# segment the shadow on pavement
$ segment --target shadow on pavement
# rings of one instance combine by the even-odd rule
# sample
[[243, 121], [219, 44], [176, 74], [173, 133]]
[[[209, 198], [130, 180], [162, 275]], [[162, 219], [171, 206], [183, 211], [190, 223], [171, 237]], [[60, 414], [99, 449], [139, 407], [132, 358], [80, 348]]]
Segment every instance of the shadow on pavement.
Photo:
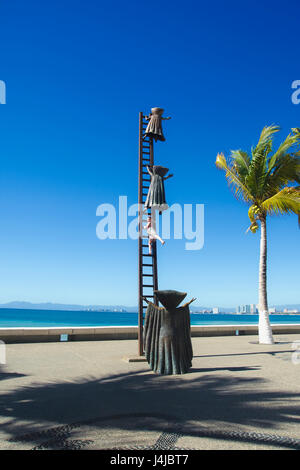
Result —
[[[265, 380], [258, 377], [247, 378], [241, 375], [248, 370], [258, 370], [256, 366], [249, 367], [229, 367], [192, 369], [190, 373], [183, 376], [157, 376], [147, 369], [140, 371], [107, 376], [99, 378], [87, 377], [83, 380], [47, 383], [38, 383], [1, 393], [0, 402], [0, 417], [5, 420], [5, 428], [13, 440], [22, 434], [30, 433], [37, 428], [35, 423], [42, 423], [44, 429], [69, 423], [91, 420], [99, 422], [107, 417], [144, 415], [151, 416], [162, 416], [166, 414], [184, 427], [190, 422], [199, 422], [200, 426], [220, 425], [220, 429], [239, 425], [256, 427], [260, 429], [275, 430], [285, 423], [299, 423], [300, 407], [300, 393], [289, 393], [264, 389]], [[231, 375], [217, 375], [218, 371], [230, 370]], [[143, 421], [137, 419], [136, 430], [140, 429]], [[36, 443], [33, 436], [32, 444]], [[197, 376], [196, 372], [204, 374]]]

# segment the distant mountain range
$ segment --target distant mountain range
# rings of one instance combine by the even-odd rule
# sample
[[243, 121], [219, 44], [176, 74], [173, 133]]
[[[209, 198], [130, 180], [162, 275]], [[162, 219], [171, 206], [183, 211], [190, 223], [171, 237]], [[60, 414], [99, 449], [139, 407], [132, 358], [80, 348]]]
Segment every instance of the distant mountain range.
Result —
[[[41, 303], [34, 303], [22, 301], [12, 301], [4, 304], [0, 304], [0, 308], [23, 309], [53, 310], [78, 311], [108, 311], [131, 312], [137, 312], [138, 308], [135, 306], [131, 307], [122, 305], [88, 305], [66, 304], [53, 303], [49, 302]], [[276, 310], [280, 312], [285, 309], [292, 310], [296, 310], [300, 311], [300, 304], [285, 304], [283, 305], [275, 305]], [[204, 310], [212, 310], [212, 307], [198, 306], [190, 306], [190, 310], [195, 313], [200, 312]], [[220, 313], [236, 313], [236, 307], [227, 308], [229, 307], [218, 307]]]
[[138, 307], [131, 307], [119, 305], [87, 305], [67, 304], [63, 304], [47, 302], [43, 303], [34, 303], [22, 301], [13, 301], [4, 304], [0, 304], [0, 308], [23, 309], [51, 310], [76, 311], [117, 311], [136, 312]]

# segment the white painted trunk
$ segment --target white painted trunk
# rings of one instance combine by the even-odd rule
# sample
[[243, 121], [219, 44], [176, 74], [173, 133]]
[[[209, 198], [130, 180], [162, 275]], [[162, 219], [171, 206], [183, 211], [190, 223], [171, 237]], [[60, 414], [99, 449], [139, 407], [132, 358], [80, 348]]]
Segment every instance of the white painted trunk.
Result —
[[260, 256], [259, 271], [259, 323], [258, 327], [259, 335], [259, 344], [274, 344], [270, 322], [269, 317], [267, 295], [267, 278], [266, 274], [267, 268], [267, 247], [266, 224], [266, 217], [262, 217], [260, 220], [261, 224]]
[[268, 311], [260, 310], [259, 311], [259, 324], [258, 328], [259, 336], [259, 343], [262, 344], [274, 344], [273, 336], [272, 335], [272, 331], [269, 318], [269, 314]]

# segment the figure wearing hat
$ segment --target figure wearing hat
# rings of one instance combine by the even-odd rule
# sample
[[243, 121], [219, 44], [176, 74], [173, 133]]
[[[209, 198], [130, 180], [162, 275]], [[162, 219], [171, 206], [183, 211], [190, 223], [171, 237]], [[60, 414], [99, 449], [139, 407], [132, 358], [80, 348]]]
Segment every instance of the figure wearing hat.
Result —
[[161, 141], [165, 141], [165, 138], [163, 134], [162, 125], [162, 120], [168, 120], [172, 118], [170, 117], [165, 117], [167, 118], [162, 117], [164, 110], [163, 108], [156, 107], [151, 109], [151, 112], [149, 116], [145, 116], [145, 119], [149, 122], [145, 131], [144, 137], [149, 136], [149, 137], [153, 137], [155, 141], [159, 140]]

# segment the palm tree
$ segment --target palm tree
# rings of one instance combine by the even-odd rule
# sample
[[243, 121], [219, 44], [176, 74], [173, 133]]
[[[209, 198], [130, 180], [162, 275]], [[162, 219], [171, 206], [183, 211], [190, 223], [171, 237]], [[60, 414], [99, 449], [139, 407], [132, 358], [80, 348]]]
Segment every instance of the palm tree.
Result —
[[299, 149], [300, 139], [300, 128], [294, 128], [277, 150], [272, 152], [274, 134], [279, 131], [279, 126], [266, 126], [262, 132], [256, 147], [251, 149], [251, 155], [241, 150], [232, 151], [228, 162], [222, 153], [217, 155], [216, 164], [218, 168], [225, 170], [229, 185], [234, 188], [236, 197], [245, 201], [250, 207], [248, 213], [251, 223], [248, 229], [254, 234], [258, 229], [260, 224], [261, 231], [260, 248], [259, 276], [259, 344], [274, 344], [269, 317], [267, 295], [267, 238], [266, 225], [267, 215], [276, 215], [294, 213], [298, 215], [298, 220], [300, 225], [300, 186], [296, 186], [300, 181], [300, 153]]

